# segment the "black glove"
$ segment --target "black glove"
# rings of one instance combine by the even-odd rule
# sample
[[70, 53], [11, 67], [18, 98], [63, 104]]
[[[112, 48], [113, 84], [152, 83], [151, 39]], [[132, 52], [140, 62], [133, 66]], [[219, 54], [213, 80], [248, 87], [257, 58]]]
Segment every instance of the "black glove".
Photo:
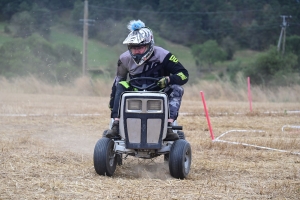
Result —
[[165, 88], [169, 83], [169, 82], [167, 77], [164, 77], [158, 81], [157, 85], [161, 88]]

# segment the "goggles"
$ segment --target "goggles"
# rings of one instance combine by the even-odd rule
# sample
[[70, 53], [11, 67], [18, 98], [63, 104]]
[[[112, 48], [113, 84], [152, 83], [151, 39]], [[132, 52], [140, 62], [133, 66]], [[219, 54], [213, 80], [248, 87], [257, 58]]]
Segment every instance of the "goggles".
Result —
[[145, 48], [147, 48], [148, 44], [144, 44], [146, 45], [128, 45], [128, 49], [131, 50], [141, 50]]

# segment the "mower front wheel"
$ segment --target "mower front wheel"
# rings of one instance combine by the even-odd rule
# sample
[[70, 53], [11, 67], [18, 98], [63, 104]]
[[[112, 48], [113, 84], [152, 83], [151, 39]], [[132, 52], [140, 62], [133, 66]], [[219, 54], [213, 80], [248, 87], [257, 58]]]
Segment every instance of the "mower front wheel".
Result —
[[94, 151], [94, 167], [97, 174], [107, 176], [111, 176], [114, 174], [116, 167], [117, 161], [117, 157], [114, 151], [113, 152], [114, 146], [114, 141], [108, 138], [104, 137], [100, 139], [99, 139], [95, 146]]
[[185, 140], [181, 139], [175, 141], [172, 145], [169, 155], [169, 168], [171, 176], [175, 178], [183, 179], [186, 178], [190, 170], [192, 155], [191, 148], [190, 144]]

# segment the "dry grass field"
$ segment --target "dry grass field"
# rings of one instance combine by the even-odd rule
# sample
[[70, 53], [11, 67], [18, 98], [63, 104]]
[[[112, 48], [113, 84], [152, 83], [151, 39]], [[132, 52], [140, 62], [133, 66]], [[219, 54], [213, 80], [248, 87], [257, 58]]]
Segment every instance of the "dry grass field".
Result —
[[[254, 111], [250, 112], [247, 100], [234, 101], [229, 98], [214, 99], [208, 90], [202, 89], [207, 95], [207, 104], [215, 138], [226, 132], [220, 139], [227, 142], [212, 141], [205, 116], [201, 99], [195, 87], [186, 89], [178, 121], [183, 127], [187, 139], [190, 143], [192, 148], [192, 162], [190, 174], [186, 180], [178, 180], [170, 177], [168, 166], [160, 157], [153, 160], [145, 160], [128, 157], [117, 169], [113, 177], [100, 176], [96, 174], [93, 165], [93, 150], [97, 141], [108, 126], [110, 113], [107, 107], [108, 101], [107, 92], [109, 88], [100, 95], [70, 93], [66, 94], [40, 91], [36, 92], [28, 92], [14, 89], [8, 82], [2, 81], [0, 92], [0, 199], [300, 199], [300, 129], [287, 127], [282, 132], [282, 127], [286, 125], [300, 126], [300, 113], [291, 111], [300, 111], [300, 101], [261, 101], [257, 100], [252, 103]], [[292, 98], [299, 98], [299, 91], [297, 91], [298, 96], [293, 93]], [[241, 132], [230, 130], [247, 130]], [[257, 145], [257, 147], [247, 146], [248, 145]], [[239, 144], [230, 144], [235, 141]]]

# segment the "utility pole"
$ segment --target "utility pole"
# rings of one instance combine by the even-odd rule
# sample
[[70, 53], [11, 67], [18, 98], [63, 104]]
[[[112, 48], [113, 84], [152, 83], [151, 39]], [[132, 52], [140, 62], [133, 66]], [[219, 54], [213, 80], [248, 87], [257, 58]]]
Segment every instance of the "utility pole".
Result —
[[83, 76], [85, 76], [87, 68], [87, 50], [88, 34], [88, 0], [85, 0], [84, 3], [84, 12], [83, 29], [83, 64], [82, 68], [83, 72]]
[[286, 22], [286, 18], [292, 18], [292, 16], [282, 15], [281, 14], [282, 19], [283, 19], [281, 27], [282, 27], [278, 43], [277, 48], [279, 53], [280, 49], [281, 43], [283, 43], [282, 46], [282, 53], [283, 55], [285, 51], [285, 47], [286, 33], [286, 28], [288, 25], [287, 20]]

